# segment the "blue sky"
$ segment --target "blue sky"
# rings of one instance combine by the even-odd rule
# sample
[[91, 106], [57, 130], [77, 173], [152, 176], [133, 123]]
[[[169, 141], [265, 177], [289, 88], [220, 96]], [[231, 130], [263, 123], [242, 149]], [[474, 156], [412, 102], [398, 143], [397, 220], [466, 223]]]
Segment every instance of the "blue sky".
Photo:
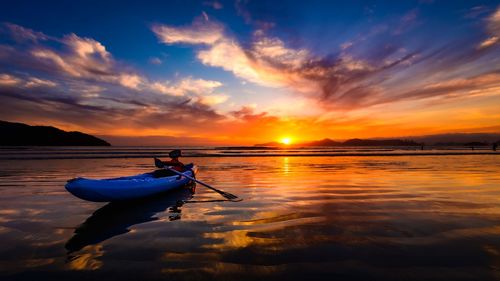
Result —
[[[1, 26], [0, 49], [0, 98], [10, 109], [0, 114], [2, 119], [32, 123], [49, 123], [68, 129], [76, 129], [98, 134], [131, 137], [157, 135], [220, 142], [235, 141], [241, 143], [298, 135], [303, 139], [327, 137], [365, 136], [369, 137], [450, 132], [497, 131], [500, 127], [491, 103], [498, 102], [500, 16], [499, 1], [139, 1], [17, 1], [3, 5], [0, 15]], [[180, 122], [192, 123], [192, 130], [179, 126]], [[444, 123], [442, 116], [457, 116]], [[109, 118], [102, 118], [102, 112], [109, 112]], [[464, 114], [471, 117], [462, 121]]]

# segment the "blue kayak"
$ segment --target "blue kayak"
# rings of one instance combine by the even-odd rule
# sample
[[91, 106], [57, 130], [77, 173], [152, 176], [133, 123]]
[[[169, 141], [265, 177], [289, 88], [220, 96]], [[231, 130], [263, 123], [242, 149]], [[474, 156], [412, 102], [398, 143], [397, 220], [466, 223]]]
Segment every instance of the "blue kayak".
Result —
[[[190, 183], [191, 179], [177, 175], [158, 178], [154, 177], [152, 173], [139, 174], [139, 175], [124, 177], [105, 179], [98, 179], [76, 178], [68, 181], [65, 187], [70, 193], [79, 198], [84, 200], [98, 202], [106, 202], [121, 201], [137, 199], [180, 188]], [[186, 176], [194, 177], [195, 168], [183, 172]]]

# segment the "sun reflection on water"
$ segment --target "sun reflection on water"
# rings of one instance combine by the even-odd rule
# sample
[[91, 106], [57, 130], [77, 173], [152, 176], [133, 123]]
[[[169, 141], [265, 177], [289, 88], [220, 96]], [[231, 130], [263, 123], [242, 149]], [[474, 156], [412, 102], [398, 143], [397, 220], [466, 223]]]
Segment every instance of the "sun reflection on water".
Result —
[[68, 264], [67, 262], [68, 267], [72, 270], [96, 270], [102, 267], [104, 263], [99, 259], [104, 255], [104, 251], [102, 245], [93, 245], [85, 247], [85, 253], [80, 254], [76, 254], [68, 258]]

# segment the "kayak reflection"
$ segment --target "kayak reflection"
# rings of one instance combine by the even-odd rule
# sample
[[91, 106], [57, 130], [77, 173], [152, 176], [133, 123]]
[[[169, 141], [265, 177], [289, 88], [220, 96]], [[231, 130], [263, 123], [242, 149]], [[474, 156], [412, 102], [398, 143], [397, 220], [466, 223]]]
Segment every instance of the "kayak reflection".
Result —
[[156, 214], [169, 209], [169, 220], [177, 220], [181, 218], [181, 211], [180, 207], [188, 200], [192, 198], [195, 190], [194, 184], [181, 189], [172, 191], [150, 198], [124, 202], [111, 202], [97, 210], [79, 226], [75, 230], [74, 235], [66, 243], [65, 248], [71, 253], [79, 250], [88, 245], [96, 244], [121, 234], [127, 233], [131, 230], [128, 228], [134, 225], [157, 220]]

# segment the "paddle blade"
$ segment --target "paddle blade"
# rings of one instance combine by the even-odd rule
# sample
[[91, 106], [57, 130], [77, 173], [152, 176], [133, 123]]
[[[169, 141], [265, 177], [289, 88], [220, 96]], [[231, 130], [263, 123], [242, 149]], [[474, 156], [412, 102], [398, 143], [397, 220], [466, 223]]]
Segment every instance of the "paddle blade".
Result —
[[219, 194], [223, 195], [222, 196], [228, 199], [233, 200], [238, 198], [237, 196], [230, 193], [224, 192], [223, 192]]
[[155, 166], [158, 168], [163, 168], [164, 166], [163, 162], [159, 159], [155, 157], [154, 156]]

